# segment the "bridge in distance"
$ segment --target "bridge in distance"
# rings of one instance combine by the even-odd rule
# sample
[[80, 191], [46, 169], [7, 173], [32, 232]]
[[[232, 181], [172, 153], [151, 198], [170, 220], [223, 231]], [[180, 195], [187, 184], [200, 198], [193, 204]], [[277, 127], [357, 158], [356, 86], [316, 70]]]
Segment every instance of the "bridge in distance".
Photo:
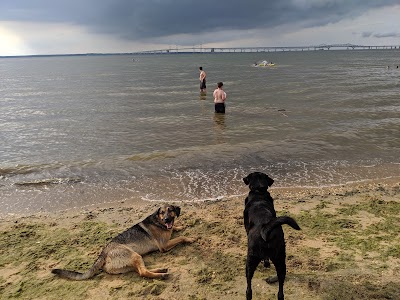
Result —
[[132, 54], [167, 54], [190, 53], [246, 53], [269, 52], [301, 51], [331, 50], [393, 50], [395, 49], [400, 50], [400, 45], [372, 46], [361, 45], [347, 44], [321, 44], [323, 45], [309, 46], [296, 46], [274, 47], [213, 47], [211, 48], [199, 46], [179, 48], [178, 47], [174, 48], [153, 50], [135, 52]]

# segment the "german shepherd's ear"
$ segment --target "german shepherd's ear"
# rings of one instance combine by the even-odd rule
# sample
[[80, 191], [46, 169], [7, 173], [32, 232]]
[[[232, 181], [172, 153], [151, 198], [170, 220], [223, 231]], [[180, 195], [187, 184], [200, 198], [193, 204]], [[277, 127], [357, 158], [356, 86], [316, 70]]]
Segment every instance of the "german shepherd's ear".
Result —
[[179, 217], [180, 216], [181, 208], [178, 206], [173, 206], [174, 212], [175, 210], [176, 217]]
[[157, 216], [160, 215], [162, 207], [159, 207], [155, 213]]

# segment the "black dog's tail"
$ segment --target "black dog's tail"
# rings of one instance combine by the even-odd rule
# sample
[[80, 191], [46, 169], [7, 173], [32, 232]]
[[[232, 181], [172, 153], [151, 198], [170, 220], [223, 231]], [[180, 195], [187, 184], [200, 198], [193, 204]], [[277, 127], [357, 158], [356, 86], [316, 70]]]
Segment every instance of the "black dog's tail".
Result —
[[293, 218], [286, 216], [282, 216], [274, 219], [269, 222], [263, 226], [261, 233], [261, 238], [262, 236], [263, 240], [267, 241], [270, 233], [273, 229], [279, 226], [286, 224], [297, 230], [301, 229], [297, 223]]
[[75, 280], [83, 280], [88, 279], [92, 277], [104, 266], [105, 260], [104, 256], [100, 255], [99, 257], [90, 269], [85, 273], [79, 273], [79, 272], [60, 269], [54, 269], [50, 272], [64, 278]]

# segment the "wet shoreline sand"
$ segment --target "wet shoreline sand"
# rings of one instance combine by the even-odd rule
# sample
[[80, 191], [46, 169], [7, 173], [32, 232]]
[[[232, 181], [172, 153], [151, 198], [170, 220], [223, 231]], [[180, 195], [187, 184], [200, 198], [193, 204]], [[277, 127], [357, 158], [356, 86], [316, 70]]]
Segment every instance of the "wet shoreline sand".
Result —
[[[90, 267], [106, 242], [113, 236], [136, 223], [154, 211], [160, 203], [125, 201], [53, 213], [40, 213], [27, 216], [10, 215], [0, 219], [1, 240], [0, 245], [0, 289], [1, 299], [15, 298], [24, 299], [207, 299], [245, 299], [245, 285], [244, 267], [247, 243], [242, 218], [244, 196], [210, 201], [179, 204], [183, 210], [177, 224], [185, 226], [185, 230], [175, 234], [197, 237], [197, 241], [190, 245], [181, 245], [166, 253], [156, 252], [143, 257], [148, 267], [169, 267], [171, 277], [165, 281], [144, 279], [133, 273], [118, 275], [109, 275], [102, 273], [90, 280], [79, 282], [65, 280], [54, 277], [49, 271], [56, 267], [85, 271]], [[302, 228], [300, 232], [284, 227], [287, 246], [287, 279], [285, 283], [285, 297], [290, 299], [396, 299], [400, 293], [400, 239], [397, 231], [400, 226], [400, 178], [396, 177], [378, 182], [367, 182], [320, 188], [274, 188], [270, 189], [278, 215], [288, 214], [294, 217]], [[265, 269], [260, 265], [253, 280], [254, 299], [276, 299], [277, 285], [269, 285], [263, 280], [274, 273], [274, 269]]]

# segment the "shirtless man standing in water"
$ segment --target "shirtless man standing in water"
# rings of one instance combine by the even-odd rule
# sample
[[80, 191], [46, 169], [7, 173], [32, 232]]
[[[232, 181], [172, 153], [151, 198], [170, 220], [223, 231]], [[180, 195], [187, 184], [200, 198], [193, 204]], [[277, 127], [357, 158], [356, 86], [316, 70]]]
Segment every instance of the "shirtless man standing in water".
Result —
[[200, 81], [200, 91], [201, 93], [206, 92], [206, 75], [205, 71], [203, 71], [202, 67], [199, 67], [200, 75], [199, 77]]
[[226, 94], [222, 88], [223, 87], [223, 83], [222, 82], [218, 82], [217, 86], [218, 88], [214, 90], [213, 95], [214, 96], [215, 110], [216, 113], [225, 113], [225, 106]]

